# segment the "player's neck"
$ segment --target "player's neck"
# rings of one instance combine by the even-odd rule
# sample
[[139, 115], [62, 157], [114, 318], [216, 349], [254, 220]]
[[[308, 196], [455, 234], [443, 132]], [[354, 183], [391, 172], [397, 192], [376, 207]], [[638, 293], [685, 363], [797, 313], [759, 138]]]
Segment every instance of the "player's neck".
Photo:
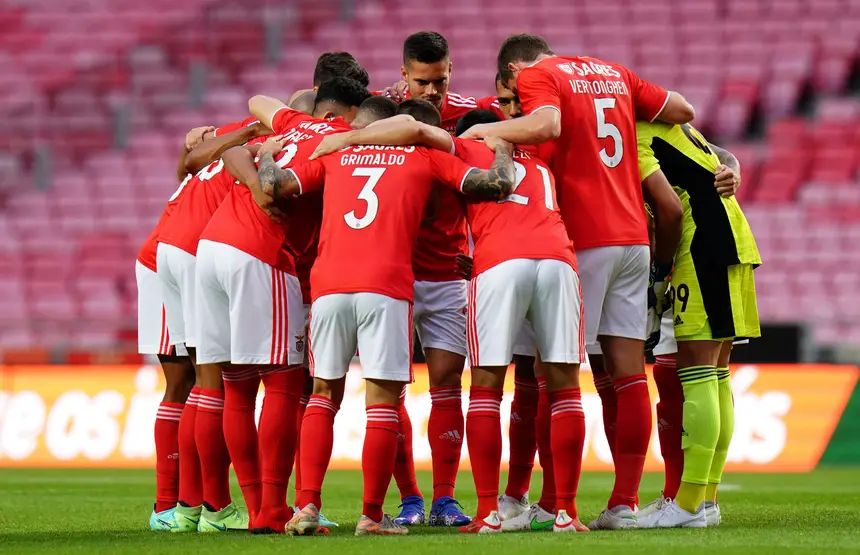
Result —
[[533, 65], [538, 63], [546, 59], [551, 58], [556, 56], [553, 54], [542, 53], [537, 56], [532, 64]]

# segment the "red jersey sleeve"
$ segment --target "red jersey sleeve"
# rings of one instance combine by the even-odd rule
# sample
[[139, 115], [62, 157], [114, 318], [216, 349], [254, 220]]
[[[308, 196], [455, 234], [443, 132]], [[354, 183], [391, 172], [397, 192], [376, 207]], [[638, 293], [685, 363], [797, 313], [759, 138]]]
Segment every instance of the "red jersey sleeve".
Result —
[[631, 86], [631, 93], [633, 98], [637, 119], [653, 122], [668, 102], [669, 95], [669, 91], [640, 78], [633, 72], [627, 69], [628, 79]]
[[466, 176], [473, 168], [458, 158], [449, 154], [435, 150], [428, 150], [427, 153], [429, 158], [430, 166], [436, 180], [460, 193]]
[[293, 172], [300, 186], [300, 194], [304, 194], [322, 189], [325, 176], [325, 165], [322, 159], [318, 159], [297, 165], [287, 170]]
[[236, 122], [230, 123], [218, 128], [213, 132], [215, 137], [222, 136], [226, 134], [254, 124], [258, 122], [257, 118], [250, 117], [243, 120]]
[[300, 117], [308, 117], [304, 113], [285, 106], [275, 112], [272, 118], [271, 128], [274, 134], [279, 135], [284, 133], [295, 125], [295, 120]]
[[523, 113], [529, 115], [543, 108], [553, 108], [561, 112], [561, 92], [555, 76], [547, 69], [540, 67], [529, 67], [522, 71], [517, 80], [517, 91], [521, 102]]

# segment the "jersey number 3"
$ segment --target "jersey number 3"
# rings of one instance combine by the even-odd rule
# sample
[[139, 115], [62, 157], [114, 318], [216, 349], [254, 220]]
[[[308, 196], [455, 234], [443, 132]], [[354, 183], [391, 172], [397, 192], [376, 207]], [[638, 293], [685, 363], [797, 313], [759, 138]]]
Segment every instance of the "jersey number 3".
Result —
[[356, 217], [356, 211], [353, 210], [343, 216], [347, 225], [354, 229], [363, 229], [369, 226], [374, 220], [378, 213], [379, 203], [378, 197], [374, 191], [374, 187], [378, 184], [386, 168], [356, 168], [352, 174], [355, 177], [366, 177], [367, 179], [357, 198], [366, 202], [367, 206], [364, 216], [360, 218]]
[[607, 167], [612, 168], [618, 166], [622, 159], [623, 155], [623, 145], [621, 133], [617, 126], [606, 122], [605, 111], [610, 110], [615, 108], [616, 98], [595, 98], [594, 105], [596, 114], [597, 134], [597, 138], [602, 139], [611, 138], [613, 142], [613, 148], [614, 154], [609, 157], [606, 146], [600, 150], [599, 154], [602, 161]]

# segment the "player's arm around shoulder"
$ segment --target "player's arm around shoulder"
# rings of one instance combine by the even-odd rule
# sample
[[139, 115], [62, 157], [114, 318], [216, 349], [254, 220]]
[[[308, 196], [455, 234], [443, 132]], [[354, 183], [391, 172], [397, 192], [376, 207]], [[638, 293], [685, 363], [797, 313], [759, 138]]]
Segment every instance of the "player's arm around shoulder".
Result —
[[499, 200], [511, 194], [515, 182], [516, 174], [512, 156], [513, 149], [511, 144], [501, 139], [494, 137], [488, 137], [485, 142], [489, 148], [495, 152], [494, 162], [488, 170], [473, 168], [468, 172], [464, 178], [460, 189], [462, 193], [482, 200], [493, 201]]
[[667, 123], [679, 125], [691, 122], [695, 117], [695, 108], [679, 93], [671, 90], [668, 94], [665, 104], [662, 109], [657, 115], [655, 119]]
[[188, 173], [196, 173], [221, 156], [230, 148], [244, 144], [251, 140], [272, 133], [264, 124], [257, 122], [220, 136], [213, 136], [200, 141], [188, 154], [185, 159], [185, 168]]

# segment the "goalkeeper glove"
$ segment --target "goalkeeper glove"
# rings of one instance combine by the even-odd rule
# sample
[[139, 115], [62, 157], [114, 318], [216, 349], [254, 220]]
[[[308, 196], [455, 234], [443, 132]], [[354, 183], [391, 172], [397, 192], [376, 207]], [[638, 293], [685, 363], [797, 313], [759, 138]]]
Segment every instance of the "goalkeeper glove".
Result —
[[661, 322], [663, 314], [669, 307], [667, 296], [671, 278], [672, 264], [663, 264], [653, 260], [649, 274], [648, 305], [646, 338], [645, 350], [650, 351], [659, 343], [661, 330]]

